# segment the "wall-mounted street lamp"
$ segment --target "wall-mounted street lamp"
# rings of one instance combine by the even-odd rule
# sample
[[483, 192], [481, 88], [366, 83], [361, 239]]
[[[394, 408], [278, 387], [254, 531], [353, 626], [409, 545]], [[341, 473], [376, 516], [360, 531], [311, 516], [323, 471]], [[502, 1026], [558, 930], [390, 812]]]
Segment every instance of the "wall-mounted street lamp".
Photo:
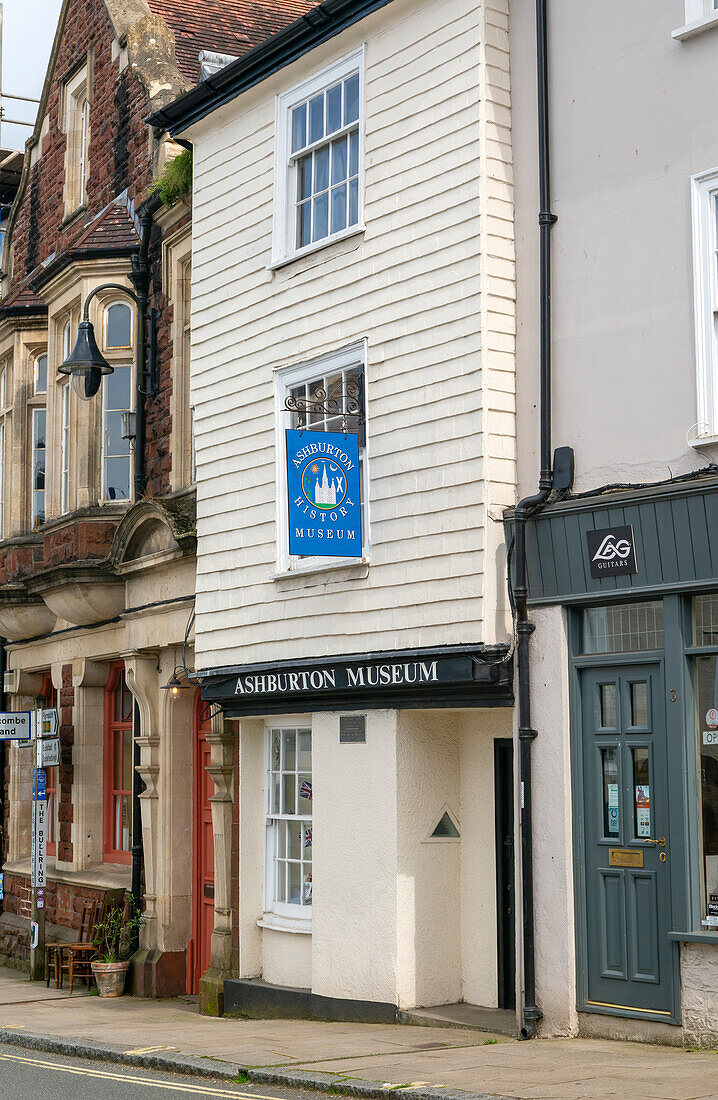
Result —
[[156, 368], [156, 324], [159, 310], [149, 310], [149, 348], [145, 344], [144, 337], [147, 295], [138, 295], [128, 288], [119, 284], [107, 283], [93, 289], [85, 300], [82, 319], [79, 324], [76, 343], [66, 360], [58, 367], [58, 373], [70, 376], [74, 389], [81, 399], [88, 400], [95, 396], [99, 390], [103, 376], [112, 373], [114, 369], [102, 354], [95, 338], [94, 327], [89, 318], [90, 303], [98, 294], [110, 290], [116, 290], [129, 297], [134, 301], [138, 309], [137, 340], [136, 354], [137, 358], [137, 380], [143, 394], [153, 396], [157, 389]]
[[139, 254], [133, 255], [130, 278], [135, 288], [134, 292], [125, 286], [109, 283], [94, 288], [85, 300], [75, 346], [64, 362], [58, 367], [58, 372], [71, 377], [73, 387], [81, 400], [89, 400], [98, 393], [104, 375], [112, 373], [113, 369], [101, 352], [94, 335], [94, 328], [89, 319], [89, 307], [94, 297], [107, 290], [115, 290], [131, 298], [137, 306], [136, 345], [136, 398], [133, 424], [130, 417], [122, 428], [126, 438], [131, 430], [134, 435], [134, 496], [137, 501], [143, 496], [146, 480], [144, 468], [145, 398], [155, 396], [159, 384], [156, 345], [158, 309], [148, 309], [150, 285], [149, 245], [153, 216], [148, 207], [140, 215], [141, 228]]

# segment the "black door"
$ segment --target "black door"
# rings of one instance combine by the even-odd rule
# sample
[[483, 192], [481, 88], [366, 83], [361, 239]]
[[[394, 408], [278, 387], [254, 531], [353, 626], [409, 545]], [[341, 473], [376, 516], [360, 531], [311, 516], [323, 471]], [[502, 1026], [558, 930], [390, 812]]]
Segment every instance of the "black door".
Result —
[[515, 1009], [515, 908], [514, 885], [514, 812], [513, 789], [513, 745], [511, 739], [496, 739], [494, 743], [495, 787], [495, 822], [498, 954], [498, 1007], [504, 1009]]

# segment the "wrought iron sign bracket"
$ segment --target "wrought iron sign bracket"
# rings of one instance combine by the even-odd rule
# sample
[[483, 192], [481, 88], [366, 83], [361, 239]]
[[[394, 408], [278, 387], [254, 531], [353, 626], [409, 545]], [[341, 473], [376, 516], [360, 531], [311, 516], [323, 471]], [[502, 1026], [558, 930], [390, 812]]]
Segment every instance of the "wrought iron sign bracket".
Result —
[[311, 415], [342, 418], [341, 432], [346, 436], [349, 431], [348, 422], [350, 418], [356, 422], [360, 445], [364, 445], [365, 433], [364, 388], [363, 370], [358, 376], [357, 381], [348, 381], [341, 390], [330, 394], [322, 387], [317, 387], [308, 398], [290, 395], [285, 398], [284, 410], [297, 415], [297, 430], [302, 431], [308, 429], [307, 418]]

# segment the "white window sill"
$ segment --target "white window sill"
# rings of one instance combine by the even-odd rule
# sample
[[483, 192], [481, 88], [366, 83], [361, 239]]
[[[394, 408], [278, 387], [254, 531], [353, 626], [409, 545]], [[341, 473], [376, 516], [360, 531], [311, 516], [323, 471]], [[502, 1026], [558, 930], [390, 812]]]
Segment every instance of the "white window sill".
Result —
[[329, 572], [334, 572], [340, 570], [351, 570], [355, 572], [360, 571], [362, 576], [366, 576], [366, 570], [370, 563], [370, 558], [364, 557], [360, 558], [348, 558], [328, 564], [322, 564], [305, 568], [300, 568], [292, 570], [278, 570], [273, 576], [273, 581], [280, 581], [305, 577], [310, 577]]
[[718, 446], [718, 434], [712, 434], [710, 435], [704, 435], [688, 440], [690, 446], [695, 449], [699, 450], [703, 448]]
[[314, 254], [323, 249], [337, 242], [365, 233], [365, 228], [364, 224], [359, 224], [316, 242], [287, 256], [274, 259], [266, 268], [270, 271], [275, 271], [295, 261]]
[[261, 928], [266, 928], [275, 931], [287, 932], [295, 934], [307, 934], [311, 935], [312, 929], [311, 920], [281, 917], [272, 913], [264, 913], [262, 917], [257, 920], [257, 925]]
[[672, 32], [672, 38], [679, 41], [684, 41], [714, 27], [718, 26], [718, 10], [716, 12], [693, 22], [685, 25]]

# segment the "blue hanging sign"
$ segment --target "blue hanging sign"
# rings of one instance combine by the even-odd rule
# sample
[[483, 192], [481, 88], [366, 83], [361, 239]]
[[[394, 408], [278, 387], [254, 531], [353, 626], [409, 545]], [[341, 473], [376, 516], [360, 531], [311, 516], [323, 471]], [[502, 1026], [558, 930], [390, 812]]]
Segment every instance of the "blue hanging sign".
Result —
[[290, 430], [286, 431], [289, 535], [289, 551], [291, 555], [342, 557], [362, 557], [362, 542], [358, 435], [352, 434]]

